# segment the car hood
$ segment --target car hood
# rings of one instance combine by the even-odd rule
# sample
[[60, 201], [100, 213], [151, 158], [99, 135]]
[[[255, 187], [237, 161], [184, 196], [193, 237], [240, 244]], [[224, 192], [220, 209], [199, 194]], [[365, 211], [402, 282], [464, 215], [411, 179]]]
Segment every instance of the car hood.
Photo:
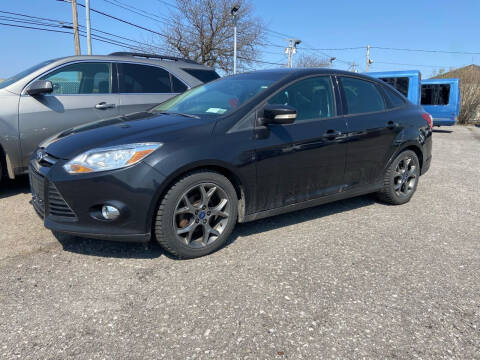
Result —
[[141, 112], [128, 115], [97, 121], [66, 130], [44, 141], [40, 146], [49, 154], [55, 157], [68, 160], [84, 152], [95, 148], [145, 142], [164, 142], [180, 141], [186, 137], [192, 136], [192, 132], [185, 130], [190, 129], [197, 135], [208, 135], [212, 130], [214, 123], [214, 119], [198, 119], [179, 115], [157, 114], [150, 112]]

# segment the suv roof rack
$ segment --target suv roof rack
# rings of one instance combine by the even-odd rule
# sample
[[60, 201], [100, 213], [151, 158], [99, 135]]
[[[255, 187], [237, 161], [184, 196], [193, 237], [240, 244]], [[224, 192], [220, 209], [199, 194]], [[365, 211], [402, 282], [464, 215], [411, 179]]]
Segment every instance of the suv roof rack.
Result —
[[114, 52], [108, 55], [111, 56], [128, 56], [139, 57], [157, 59], [167, 60], [178, 61], [182, 61], [188, 63], [200, 65], [197, 62], [192, 60], [183, 58], [164, 55], [150, 54], [145, 53], [127, 52]]

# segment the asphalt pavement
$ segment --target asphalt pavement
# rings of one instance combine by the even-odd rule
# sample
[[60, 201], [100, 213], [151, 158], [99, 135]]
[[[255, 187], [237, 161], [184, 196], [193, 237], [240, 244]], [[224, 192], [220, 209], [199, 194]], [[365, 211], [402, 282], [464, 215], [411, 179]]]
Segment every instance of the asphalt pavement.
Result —
[[31, 206], [27, 178], [21, 178], [0, 188], [0, 359], [321, 359], [480, 359], [480, 127], [450, 127], [434, 132], [433, 159], [430, 171], [422, 177], [412, 201], [402, 206], [389, 206], [378, 202], [371, 196], [364, 196], [237, 226], [231, 242], [217, 253], [199, 259], [179, 261], [165, 256], [159, 247], [91, 240], [55, 235], [45, 229]]

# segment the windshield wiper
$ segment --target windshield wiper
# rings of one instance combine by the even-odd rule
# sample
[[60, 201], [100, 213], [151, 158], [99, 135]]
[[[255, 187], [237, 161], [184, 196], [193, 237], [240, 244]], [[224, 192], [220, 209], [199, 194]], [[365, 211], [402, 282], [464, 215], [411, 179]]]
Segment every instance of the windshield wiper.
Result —
[[196, 115], [183, 113], [177, 112], [171, 112], [161, 111], [163, 112], [159, 112], [159, 114], [171, 115], [175, 115], [187, 117], [191, 118], [200, 119], [200, 117]]

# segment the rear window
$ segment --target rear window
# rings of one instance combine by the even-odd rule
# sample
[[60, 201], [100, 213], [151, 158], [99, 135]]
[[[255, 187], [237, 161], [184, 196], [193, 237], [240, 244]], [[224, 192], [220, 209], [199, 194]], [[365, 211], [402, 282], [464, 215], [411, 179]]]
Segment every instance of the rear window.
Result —
[[421, 88], [421, 105], [449, 105], [450, 89], [450, 84], [424, 84]]
[[385, 78], [381, 78], [381, 81], [382, 80], [390, 85], [396, 89], [405, 96], [408, 97], [409, 82], [409, 78], [407, 77], [387, 77]]
[[197, 79], [204, 83], [208, 83], [209, 82], [217, 79], [220, 77], [214, 70], [194, 69], [182, 69], [186, 72]]

